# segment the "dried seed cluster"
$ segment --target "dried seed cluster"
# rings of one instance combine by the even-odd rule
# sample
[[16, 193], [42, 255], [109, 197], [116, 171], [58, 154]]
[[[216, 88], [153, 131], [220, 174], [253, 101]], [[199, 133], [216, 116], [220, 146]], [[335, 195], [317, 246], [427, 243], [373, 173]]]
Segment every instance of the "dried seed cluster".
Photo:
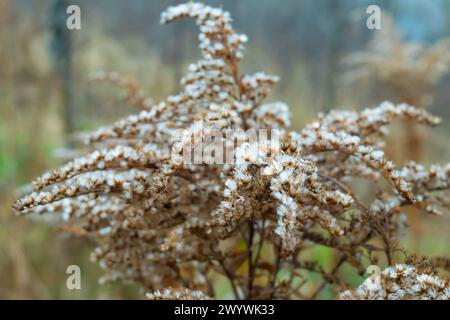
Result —
[[[160, 17], [163, 24], [182, 18], [194, 18], [200, 28], [201, 60], [191, 66], [183, 79], [181, 92], [158, 103], [141, 104], [143, 96], [133, 84], [129, 89], [144, 110], [84, 136], [89, 148], [94, 150], [34, 180], [34, 191], [18, 200], [13, 206], [19, 213], [61, 213], [63, 223], [77, 228], [65, 228], [95, 238], [98, 245], [91, 256], [106, 270], [102, 281], [126, 280], [140, 283], [152, 299], [185, 299], [215, 297], [214, 279], [218, 273], [228, 278], [234, 298], [315, 298], [324, 285], [330, 284], [339, 289], [347, 285], [335, 275], [346, 262], [357, 272], [363, 272], [367, 263], [376, 264], [382, 251], [389, 265], [393, 263], [396, 240], [405, 226], [404, 208], [411, 205], [431, 213], [448, 209], [449, 165], [426, 168], [413, 162], [399, 169], [384, 156], [383, 141], [387, 125], [396, 120], [408, 120], [434, 126], [440, 121], [427, 112], [405, 104], [395, 105], [386, 101], [376, 108], [359, 111], [335, 111], [320, 115], [299, 132], [289, 131], [289, 108], [281, 102], [262, 103], [279, 78], [260, 72], [251, 75], [241, 74], [238, 63], [243, 56], [243, 45], [248, 38], [235, 32], [227, 12], [196, 3], [188, 3], [168, 8]], [[231, 146], [242, 161], [224, 164], [191, 164], [178, 155], [198, 147], [198, 135], [213, 130], [239, 130], [240, 139]], [[337, 265], [329, 273], [314, 260], [299, 259], [300, 254], [315, 244], [332, 248], [339, 258]], [[275, 147], [268, 143], [257, 146], [245, 136], [248, 129], [279, 129], [280, 144]], [[305, 295], [300, 269], [321, 274], [324, 282], [312, 296]], [[363, 198], [352, 189], [353, 180], [362, 178], [371, 181], [379, 192], [375, 199]], [[131, 85], [115, 76], [102, 74], [99, 78], [110, 78], [126, 87]], [[290, 275], [289, 280], [279, 280], [278, 274], [282, 267]], [[181, 139], [172, 141], [179, 129], [184, 131]], [[198, 120], [204, 124], [200, 131], [194, 125]], [[383, 177], [388, 184], [377, 183]]]
[[210, 300], [211, 298], [207, 296], [199, 290], [190, 290], [183, 288], [176, 289], [172, 288], [168, 288], [161, 291], [156, 291], [152, 293], [147, 293], [147, 298], [154, 300]]
[[409, 300], [413, 299], [428, 300], [450, 300], [450, 285], [448, 279], [441, 278], [429, 272], [424, 272], [413, 266], [402, 264], [397, 264], [387, 268], [380, 273], [379, 277], [369, 278], [354, 291], [348, 290], [343, 292], [339, 295], [339, 299], [346, 300]]

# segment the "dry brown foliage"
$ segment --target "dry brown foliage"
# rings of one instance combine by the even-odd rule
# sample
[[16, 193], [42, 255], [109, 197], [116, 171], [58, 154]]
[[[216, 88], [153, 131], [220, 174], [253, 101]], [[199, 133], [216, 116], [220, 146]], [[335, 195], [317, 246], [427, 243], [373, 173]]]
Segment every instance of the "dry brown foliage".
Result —
[[[361, 275], [370, 264], [381, 264], [380, 259], [385, 257], [390, 271], [405, 268], [415, 274], [414, 267], [394, 266], [397, 241], [405, 226], [405, 207], [415, 207], [427, 213], [436, 214], [449, 208], [446, 192], [449, 188], [450, 164], [425, 167], [413, 162], [400, 168], [386, 158], [382, 149], [387, 124], [399, 120], [413, 121], [434, 127], [440, 120], [423, 110], [404, 104], [395, 105], [386, 101], [376, 108], [359, 111], [335, 111], [320, 115], [299, 132], [289, 131], [289, 109], [282, 103], [262, 103], [279, 78], [260, 72], [252, 75], [242, 74], [239, 65], [247, 37], [234, 32], [228, 12], [195, 3], [172, 6], [162, 14], [162, 23], [184, 18], [194, 18], [200, 29], [201, 60], [189, 67], [189, 72], [181, 81], [183, 91], [158, 103], [143, 106], [143, 96], [135, 83], [114, 76], [112, 80], [130, 89], [131, 100], [146, 110], [86, 135], [89, 152], [59, 168], [42, 175], [34, 181], [34, 191], [16, 202], [14, 208], [22, 214], [50, 214], [56, 219], [62, 218], [80, 234], [94, 238], [98, 245], [91, 257], [105, 269], [104, 281], [123, 280], [139, 282], [152, 298], [200, 298], [215, 297], [216, 282], [219, 275], [229, 280], [231, 294], [237, 299], [268, 299], [315, 298], [328, 283], [338, 291], [349, 287], [338, 271], [345, 263]], [[241, 130], [234, 148], [243, 161], [223, 164], [193, 164], [178, 155], [198, 147], [194, 121], [203, 121], [202, 134], [209, 130]], [[245, 129], [278, 129], [280, 136], [279, 148], [245, 142]], [[333, 248], [338, 257], [336, 265], [324, 266], [313, 260], [301, 258], [303, 252], [316, 246]], [[372, 183], [376, 196], [372, 199], [362, 199], [352, 184], [356, 179], [365, 179]], [[322, 276], [324, 284], [306, 293], [302, 290], [307, 283], [300, 270], [315, 272]], [[427, 291], [427, 298], [448, 298], [448, 281], [442, 291], [435, 295]], [[177, 129], [184, 129], [184, 138], [173, 143], [172, 138]], [[342, 297], [361, 298], [358, 294], [344, 293]], [[281, 269], [288, 277], [280, 278]], [[431, 283], [425, 277], [421, 283]]]

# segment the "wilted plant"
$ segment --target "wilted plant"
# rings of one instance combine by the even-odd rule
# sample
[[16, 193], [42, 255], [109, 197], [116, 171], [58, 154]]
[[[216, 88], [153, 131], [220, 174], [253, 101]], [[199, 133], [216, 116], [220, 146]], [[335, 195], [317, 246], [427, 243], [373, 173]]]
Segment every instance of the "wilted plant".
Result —
[[398, 264], [387, 268], [380, 274], [378, 279], [368, 279], [354, 291], [347, 290], [339, 295], [339, 299], [357, 300], [381, 300], [386, 299], [390, 300], [421, 299], [433, 300], [438, 299], [449, 299], [450, 295], [450, 285], [448, 279], [441, 279], [432, 272], [425, 270], [419, 270], [413, 266], [402, 264]]
[[[414, 42], [409, 42], [402, 40], [402, 36], [395, 26], [392, 16], [387, 12], [383, 12], [383, 28], [375, 33], [365, 50], [349, 55], [344, 61], [350, 68], [346, 75], [352, 83], [365, 83], [374, 95], [397, 103], [404, 102], [419, 108], [429, 108], [433, 102], [433, 98], [440, 83], [450, 70], [450, 39], [440, 40], [430, 47]], [[406, 161], [412, 160], [417, 161], [423, 160], [426, 143], [426, 139], [420, 127], [415, 122], [406, 122], [404, 140], [401, 160]], [[411, 210], [411, 226], [416, 241], [416, 245], [421, 232], [421, 220], [416, 210]]]
[[[383, 29], [377, 31], [364, 51], [351, 54], [343, 62], [351, 68], [347, 73], [347, 77], [354, 83], [366, 82], [371, 91], [378, 97], [382, 97], [397, 103], [403, 102], [421, 108], [428, 108], [432, 104], [436, 89], [442, 80], [450, 72], [450, 39], [444, 39], [427, 48], [420, 43], [403, 41], [400, 33], [395, 27], [394, 21], [388, 12], [383, 12]], [[424, 142], [419, 130], [414, 123], [408, 124], [407, 147], [406, 153], [411, 160], [420, 161], [423, 155], [423, 146]]]
[[[189, 73], [181, 80], [182, 91], [133, 115], [85, 136], [90, 152], [34, 180], [34, 192], [17, 201], [14, 206], [21, 214], [59, 212], [72, 229], [96, 239], [98, 244], [92, 256], [105, 270], [104, 281], [128, 280], [140, 283], [150, 298], [200, 298], [215, 297], [219, 275], [229, 280], [231, 294], [238, 299], [315, 298], [326, 284], [332, 284], [337, 291], [349, 287], [338, 271], [346, 263], [362, 275], [369, 264], [378, 264], [379, 252], [384, 253], [388, 265], [393, 265], [397, 239], [404, 227], [403, 209], [411, 205], [431, 214], [450, 206], [443, 194], [449, 187], [450, 165], [425, 167], [413, 162], [399, 169], [384, 156], [382, 139], [386, 132], [386, 125], [396, 120], [413, 120], [433, 127], [440, 121], [424, 110], [404, 104], [396, 105], [386, 102], [376, 108], [360, 111], [333, 111], [314, 120], [298, 133], [289, 131], [289, 110], [283, 103], [262, 104], [278, 78], [261, 72], [251, 75], [241, 73], [239, 66], [246, 37], [233, 31], [229, 13], [193, 2], [168, 8], [161, 16], [162, 23], [188, 17], [197, 20], [202, 59], [189, 67]], [[208, 130], [237, 131], [232, 147], [241, 160], [221, 164], [193, 164], [183, 154], [197, 150]], [[322, 266], [316, 261], [303, 258], [302, 253], [317, 246], [331, 247], [339, 256], [336, 266]], [[248, 129], [277, 129], [280, 137], [279, 147], [250, 141], [245, 135]], [[358, 177], [372, 181], [379, 192], [374, 199], [362, 200], [352, 188], [352, 181]], [[321, 274], [324, 284], [308, 295], [302, 291], [306, 282], [302, 269]], [[180, 129], [184, 130], [180, 140], [172, 141]], [[194, 126], [197, 121], [204, 123], [199, 133]], [[136, 87], [133, 83], [129, 96], [135, 97]], [[149, 101], [140, 94], [136, 101]], [[388, 184], [376, 183], [383, 178]]]

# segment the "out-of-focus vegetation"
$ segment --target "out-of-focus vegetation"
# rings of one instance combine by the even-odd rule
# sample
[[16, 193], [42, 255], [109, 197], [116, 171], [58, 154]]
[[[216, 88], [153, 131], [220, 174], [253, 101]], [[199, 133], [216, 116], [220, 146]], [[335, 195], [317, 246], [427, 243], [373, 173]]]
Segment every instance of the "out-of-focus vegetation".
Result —
[[[0, 271], [0, 298], [138, 298], [143, 297], [132, 284], [98, 285], [97, 280], [101, 273], [97, 265], [89, 262], [90, 243], [85, 239], [66, 237], [58, 228], [30, 219], [14, 217], [11, 208], [16, 189], [41, 172], [56, 165], [52, 150], [67, 144], [67, 99], [64, 95], [64, 82], [54, 53], [55, 29], [54, 24], [56, 0], [0, 0]], [[377, 32], [366, 29], [366, 8], [368, 4], [378, 4], [391, 15], [403, 41], [420, 42], [425, 48], [450, 35], [450, 1], [440, 0], [377, 1], [355, 0], [300, 0], [284, 1], [266, 0], [230, 1], [223, 1], [223, 7], [231, 12], [238, 30], [243, 30], [250, 37], [245, 68], [250, 71], [264, 70], [280, 75], [282, 80], [275, 90], [273, 98], [285, 101], [292, 107], [294, 127], [300, 127], [318, 112], [332, 109], [369, 107], [391, 97], [389, 91], [371, 94], [370, 83], [355, 91], [355, 84], [348, 81], [349, 66], [342, 63], [351, 53], [364, 50]], [[196, 54], [197, 40], [190, 24], [183, 22], [163, 28], [159, 27], [159, 14], [168, 4], [180, 1], [111, 0], [83, 1], [71, 1], [81, 7], [83, 29], [68, 32], [64, 36], [70, 37], [71, 69], [70, 90], [75, 112], [69, 114], [75, 130], [94, 128], [130, 113], [130, 107], [123, 103], [121, 91], [110, 85], [88, 83], [89, 74], [99, 69], [134, 75], [155, 100], [177, 91], [179, 76]], [[425, 149], [423, 162], [445, 162], [449, 161], [450, 113], [450, 73], [433, 88], [433, 100], [428, 107], [435, 114], [443, 118], [443, 125], [431, 132], [424, 132]], [[423, 217], [419, 234], [408, 234], [403, 242], [404, 247], [431, 256], [442, 255], [449, 252], [450, 217]], [[78, 264], [82, 271], [82, 290], [66, 290], [66, 266]], [[402, 136], [400, 128], [393, 128], [392, 157], [399, 159], [402, 141], [396, 136]], [[309, 253], [325, 261], [335, 259], [326, 248]], [[220, 1], [205, 1], [209, 4], [219, 5]], [[362, 279], [352, 279], [356, 286]], [[325, 290], [323, 298], [331, 296]]]

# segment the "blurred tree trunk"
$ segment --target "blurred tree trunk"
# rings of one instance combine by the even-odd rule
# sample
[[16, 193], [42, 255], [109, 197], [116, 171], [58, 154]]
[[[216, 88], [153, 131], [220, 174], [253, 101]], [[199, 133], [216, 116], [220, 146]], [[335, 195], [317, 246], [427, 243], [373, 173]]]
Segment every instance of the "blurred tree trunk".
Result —
[[67, 143], [70, 147], [71, 143], [70, 134], [74, 132], [74, 113], [75, 115], [73, 96], [73, 77], [72, 72], [73, 50], [71, 31], [67, 28], [66, 23], [67, 15], [66, 10], [70, 3], [66, 0], [54, 0], [54, 3], [50, 6], [51, 32], [52, 37], [51, 48], [51, 52], [54, 58], [54, 66], [61, 85], [61, 92], [63, 103], [63, 116]]
[[325, 73], [325, 101], [324, 110], [328, 111], [336, 107], [336, 78], [338, 71], [338, 67], [341, 54], [344, 28], [343, 13], [345, 10], [345, 2], [341, 1], [327, 1], [327, 10], [330, 18], [329, 22], [329, 28], [327, 38], [327, 53]]

